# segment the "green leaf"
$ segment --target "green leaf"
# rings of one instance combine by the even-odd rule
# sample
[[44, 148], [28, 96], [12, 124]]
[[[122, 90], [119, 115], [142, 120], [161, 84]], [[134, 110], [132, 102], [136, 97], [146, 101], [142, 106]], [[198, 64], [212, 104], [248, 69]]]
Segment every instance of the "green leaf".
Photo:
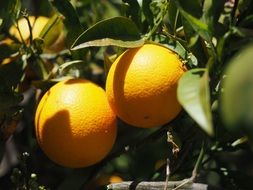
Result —
[[44, 39], [44, 42], [46, 46], [49, 46], [53, 44], [57, 39], [61, 33], [63, 29], [63, 25], [61, 17], [59, 15], [55, 14], [56, 15], [52, 16], [43, 29], [40, 33], [39, 36], [40, 38]]
[[226, 126], [229, 130], [240, 131], [244, 126], [249, 132], [249, 133], [253, 139], [253, 98], [252, 100], [253, 92], [253, 80], [252, 76], [253, 64], [252, 59], [253, 61], [253, 53], [252, 55], [253, 48], [253, 44], [252, 44], [240, 51], [235, 57], [231, 59], [225, 72], [225, 78], [222, 84], [223, 92], [220, 99], [221, 105], [221, 112], [222, 118]]
[[175, 1], [176, 4], [181, 14], [189, 23], [192, 27], [204, 40], [209, 41], [211, 40], [210, 34], [208, 29], [208, 25], [197, 18], [193, 16], [184, 10], [179, 2], [180, 1]]
[[59, 71], [61, 72], [66, 69], [68, 68], [68, 69], [76, 65], [77, 64], [81, 64], [85, 62], [82, 60], [76, 60], [72, 61], [66, 62], [60, 65], [59, 67]]
[[169, 5], [168, 6], [168, 21], [170, 25], [171, 29], [173, 32], [174, 34], [177, 28], [178, 14], [179, 13], [177, 8], [174, 2], [175, 1], [170, 1]]
[[132, 20], [136, 25], [140, 27], [141, 25], [141, 15], [140, 6], [137, 0], [123, 0], [124, 4], [125, 2], [126, 12], [126, 16]]
[[153, 1], [149, 0], [146, 0], [142, 2], [142, 11], [144, 15], [147, 22], [148, 22], [149, 26], [153, 26], [153, 22], [154, 16], [150, 8], [150, 3]]
[[83, 29], [83, 27], [82, 27], [77, 14], [74, 8], [71, 3], [67, 0], [51, 0], [52, 5], [64, 16], [63, 22], [67, 30], [67, 35], [66, 39], [67, 45], [69, 48], [70, 46], [78, 36], [82, 33]]
[[192, 15], [197, 18], [200, 18], [202, 14], [202, 11], [203, 1], [195, 0], [187, 0], [189, 1], [183, 0], [176, 0], [178, 2], [175, 2], [175, 0], [173, 2], [176, 3], [180, 3], [180, 6], [188, 13]]
[[87, 47], [94, 46], [105, 46], [112, 45], [129, 48], [133, 47], [137, 47], [143, 45], [145, 40], [141, 39], [140, 33], [136, 25], [129, 19], [125, 17], [115, 17], [113, 18], [107, 19], [99, 22], [82, 33], [76, 40], [72, 46], [72, 50], [75, 50]]
[[214, 0], [205, 0], [204, 3], [203, 8], [203, 12], [202, 19], [208, 26], [210, 32], [214, 32], [215, 30], [215, 28], [214, 28], [217, 24], [219, 18], [225, 2], [225, 0], [218, 0], [220, 1]]
[[104, 67], [105, 75], [107, 76], [108, 73], [111, 66], [117, 57], [117, 54], [112, 55], [108, 55], [105, 51], [104, 56]]
[[1, 51], [0, 58], [0, 63], [3, 59], [8, 58], [10, 58], [12, 54], [16, 54], [14, 53], [18, 52], [20, 45], [18, 44], [13, 43], [11, 44], [5, 43], [3, 40], [1, 44], [0, 42], [0, 53]]
[[191, 67], [192, 66], [196, 66], [198, 65], [198, 61], [196, 57], [190, 52], [187, 51], [182, 44], [178, 41], [173, 40], [163, 35], [158, 35], [156, 39], [154, 40], [158, 43], [163, 45], [167, 47], [178, 54], [185, 62], [186, 60], [187, 65]]
[[195, 31], [190, 23], [183, 17], [181, 20], [182, 20], [182, 24], [184, 29], [184, 31], [188, 31], [184, 33], [186, 34], [185, 35], [186, 39], [188, 43], [188, 47], [190, 48], [194, 46], [195, 46], [199, 39], [199, 34]]
[[0, 17], [4, 19], [16, 19], [20, 16], [19, 15], [21, 8], [21, 1], [19, 0], [10, 0], [6, 1], [0, 1]]
[[201, 69], [197, 68], [199, 69], [193, 69], [188, 71], [183, 75], [179, 81], [177, 93], [178, 99], [181, 104], [186, 111], [198, 124], [208, 135], [213, 135], [213, 131], [212, 118], [210, 104], [209, 86], [208, 79], [208, 71], [205, 69]]

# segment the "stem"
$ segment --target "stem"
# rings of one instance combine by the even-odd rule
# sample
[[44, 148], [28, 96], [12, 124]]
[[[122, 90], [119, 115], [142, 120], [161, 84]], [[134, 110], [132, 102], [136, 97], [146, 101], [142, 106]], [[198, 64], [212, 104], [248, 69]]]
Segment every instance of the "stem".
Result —
[[[26, 46], [24, 47], [27, 47], [22, 35], [20, 30], [19, 27], [18, 23], [16, 22], [15, 21], [15, 25], [21, 38], [22, 44]], [[17, 41], [17, 38], [16, 39]]]
[[176, 28], [179, 14], [179, 10], [177, 8], [175, 20], [173, 27], [173, 33], [175, 37], [176, 35]]
[[201, 150], [198, 157], [197, 161], [192, 172], [192, 176], [191, 177], [192, 181], [194, 181], [196, 177], [199, 170], [201, 164], [204, 157], [204, 151], [205, 153], [204, 148], [204, 144], [203, 142]]
[[170, 165], [169, 167], [170, 162], [169, 158], [167, 158], [166, 163], [166, 178], [165, 183], [164, 190], [167, 190], [168, 186], [168, 184], [170, 173]]
[[239, 2], [239, 0], [235, 0], [234, 3], [233, 8], [231, 14], [232, 23], [235, 24], [236, 20], [236, 16], [235, 18], [236, 14], [235, 16], [236, 12]]
[[[29, 18], [28, 18], [28, 15], [24, 15], [24, 17], [26, 19], [27, 23], [28, 23], [29, 31], [30, 32], [30, 35], [29, 36], [30, 45], [32, 43], [32, 40], [33, 40], [32, 27]], [[34, 21], [35, 24], [36, 20]], [[35, 19], [37, 19], [35, 18]]]

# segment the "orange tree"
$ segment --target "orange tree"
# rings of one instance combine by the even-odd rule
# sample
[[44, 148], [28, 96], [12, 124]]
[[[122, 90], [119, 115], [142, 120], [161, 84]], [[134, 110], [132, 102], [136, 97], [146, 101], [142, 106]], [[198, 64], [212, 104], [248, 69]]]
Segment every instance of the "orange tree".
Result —
[[253, 106], [252, 102], [253, 82], [252, 72], [253, 66], [253, 2], [249, 0], [187, 0], [146, 0], [70, 1], [66, 0], [34, 1], [9, 0], [0, 2], [0, 189], [168, 189], [216, 189], [252, 189], [253, 156], [252, 152], [253, 126]]

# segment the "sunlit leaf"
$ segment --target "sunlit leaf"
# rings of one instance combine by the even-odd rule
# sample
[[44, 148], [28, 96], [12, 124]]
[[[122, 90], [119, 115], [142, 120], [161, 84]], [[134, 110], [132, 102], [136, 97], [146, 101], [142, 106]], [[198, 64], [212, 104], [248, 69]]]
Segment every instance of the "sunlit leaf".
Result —
[[213, 135], [212, 117], [211, 113], [210, 102], [209, 85], [208, 80], [208, 73], [206, 69], [193, 69], [188, 71], [183, 75], [179, 81], [177, 93], [178, 99], [181, 104], [186, 111], [198, 124], [207, 134], [212, 135]]
[[72, 50], [74, 50], [92, 46], [104, 46], [113, 45], [117, 46], [130, 48], [131, 47], [137, 47], [143, 45], [144, 41], [141, 37], [138, 29], [136, 25], [129, 19], [125, 17], [116, 17], [108, 19], [99, 22], [82, 33], [76, 40], [72, 46]]
[[221, 108], [222, 118], [228, 129], [233, 130], [239, 131], [244, 127], [249, 131], [251, 136], [253, 137], [253, 128], [252, 130], [253, 122], [253, 98], [252, 100], [253, 92], [253, 79], [252, 75], [253, 65], [253, 55], [252, 53], [253, 49], [253, 45], [251, 45], [239, 52], [228, 64], [229, 64], [225, 72], [225, 78], [223, 84], [222, 83], [223, 88], [223, 92], [221, 95]]
[[62, 19], [59, 15], [55, 14], [55, 15], [51, 17], [41, 32], [40, 31], [39, 37], [41, 37], [44, 41], [45, 45], [48, 46], [52, 45], [59, 37], [59, 36], [63, 30], [63, 26]]
[[69, 68], [77, 64], [79, 64], [83, 63], [83, 60], [76, 60], [72, 61], [66, 62], [60, 65], [59, 70], [62, 71], [66, 69], [67, 68]]

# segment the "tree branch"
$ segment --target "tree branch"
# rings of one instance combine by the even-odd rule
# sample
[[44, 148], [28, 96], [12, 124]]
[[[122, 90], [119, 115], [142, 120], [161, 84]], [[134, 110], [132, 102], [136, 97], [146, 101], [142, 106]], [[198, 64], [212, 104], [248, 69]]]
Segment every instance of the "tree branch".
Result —
[[[119, 183], [109, 184], [107, 187], [108, 190], [161, 190], [164, 188], [165, 184], [165, 182], [163, 181], [151, 182], [141, 181], [143, 182], [126, 181], [128, 182], [123, 182]], [[183, 190], [203, 190], [212, 189], [207, 184], [197, 183], [188, 182], [178, 189]], [[185, 180], [181, 180], [183, 181], [169, 181], [167, 184], [167, 189], [171, 189], [175, 188], [183, 183], [185, 183]]]

